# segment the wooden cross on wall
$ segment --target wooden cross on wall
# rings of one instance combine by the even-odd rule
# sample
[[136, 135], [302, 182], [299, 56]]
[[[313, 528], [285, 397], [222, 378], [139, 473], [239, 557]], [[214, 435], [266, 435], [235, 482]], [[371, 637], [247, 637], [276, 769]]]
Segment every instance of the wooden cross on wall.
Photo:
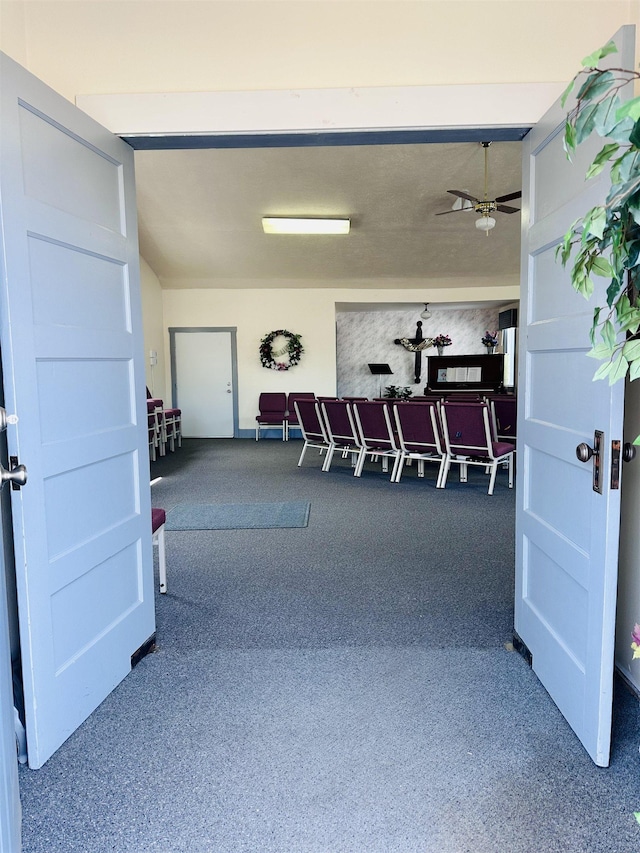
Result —
[[429, 347], [433, 346], [433, 338], [423, 338], [422, 329], [422, 321], [418, 320], [416, 327], [416, 335], [412, 338], [402, 338], [393, 340], [396, 345], [401, 345], [409, 351], [415, 353], [414, 374], [414, 384], [419, 384], [421, 380], [422, 358], [422, 352]]

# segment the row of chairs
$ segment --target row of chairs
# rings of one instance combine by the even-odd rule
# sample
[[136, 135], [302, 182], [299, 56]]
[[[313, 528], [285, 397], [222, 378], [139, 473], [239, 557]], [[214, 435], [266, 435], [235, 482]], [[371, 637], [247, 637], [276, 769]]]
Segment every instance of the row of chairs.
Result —
[[151, 397], [147, 388], [148, 437], [150, 460], [155, 462], [157, 457], [166, 455], [167, 449], [173, 452], [176, 448], [182, 445], [181, 409], [177, 408], [171, 408], [165, 409], [162, 399]]
[[258, 407], [260, 412], [256, 417], [256, 442], [260, 437], [260, 430], [277, 430], [282, 432], [282, 441], [288, 441], [290, 429], [299, 427], [295, 406], [296, 400], [316, 399], [314, 392], [299, 392], [286, 394], [282, 392], [264, 392], [259, 395]]
[[[283, 441], [289, 441], [291, 428], [301, 428], [294, 404], [298, 400], [316, 400], [321, 404], [326, 401], [342, 400], [350, 403], [367, 402], [367, 397], [352, 396], [336, 397], [321, 396], [317, 397], [311, 392], [297, 392], [288, 394], [282, 393], [261, 393], [259, 399], [259, 413], [256, 417], [256, 440], [259, 440], [261, 429], [274, 429], [281, 432]], [[431, 395], [415, 396], [406, 401], [386, 398], [374, 398], [374, 401], [384, 402], [390, 405], [411, 402], [432, 402], [439, 408], [445, 402], [483, 402], [489, 405], [493, 432], [497, 439], [515, 443], [516, 437], [516, 397], [512, 395], [484, 395], [458, 392], [447, 396], [435, 394]]]
[[345, 457], [351, 455], [355, 477], [361, 477], [366, 458], [381, 459], [383, 471], [388, 471], [389, 461], [393, 461], [390, 482], [400, 482], [405, 463], [417, 462], [419, 477], [423, 477], [425, 461], [439, 464], [435, 487], [444, 489], [452, 464], [460, 465], [460, 482], [467, 482], [469, 465], [480, 466], [490, 474], [488, 494], [493, 495], [498, 466], [507, 464], [509, 488], [513, 487], [513, 460], [516, 447], [514, 443], [501, 440], [494, 430], [490, 415], [490, 406], [485, 402], [434, 402], [324, 400], [302, 399], [294, 403], [304, 442], [298, 463], [300, 468], [309, 448], [315, 448], [326, 455], [321, 470], [329, 472], [336, 449]]

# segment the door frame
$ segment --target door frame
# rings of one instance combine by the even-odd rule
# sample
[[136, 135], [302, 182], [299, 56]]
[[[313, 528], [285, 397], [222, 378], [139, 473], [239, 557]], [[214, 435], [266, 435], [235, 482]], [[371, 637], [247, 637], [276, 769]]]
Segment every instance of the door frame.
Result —
[[232, 372], [232, 401], [233, 423], [233, 438], [239, 438], [238, 376], [237, 341], [237, 327], [169, 327], [171, 389], [172, 407], [177, 408], [177, 373], [175, 333], [230, 333]]

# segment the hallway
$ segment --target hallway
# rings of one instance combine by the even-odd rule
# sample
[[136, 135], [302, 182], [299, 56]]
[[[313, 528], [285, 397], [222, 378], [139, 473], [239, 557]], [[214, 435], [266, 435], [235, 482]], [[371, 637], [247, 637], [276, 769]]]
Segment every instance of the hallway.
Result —
[[421, 482], [410, 467], [397, 486], [369, 462], [360, 481], [352, 477], [348, 460], [337, 459], [326, 475], [312, 451], [298, 470], [299, 441], [187, 440], [181, 450], [153, 464], [152, 504], [170, 510], [175, 504], [307, 500], [312, 504], [308, 528], [293, 529], [167, 532], [168, 595], [157, 597], [157, 652], [146, 657], [40, 771], [20, 770], [25, 853], [148, 853], [467, 853], [600, 853], [631, 853], [639, 845], [640, 830], [631, 813], [640, 806], [638, 743], [640, 705], [623, 689], [617, 691], [611, 768], [596, 769], [522, 657], [510, 650], [513, 619], [514, 492], [506, 489], [506, 473], [500, 472], [494, 496], [487, 497], [485, 476], [474, 471], [465, 485], [453, 475], [445, 491], [434, 491], [435, 466]]

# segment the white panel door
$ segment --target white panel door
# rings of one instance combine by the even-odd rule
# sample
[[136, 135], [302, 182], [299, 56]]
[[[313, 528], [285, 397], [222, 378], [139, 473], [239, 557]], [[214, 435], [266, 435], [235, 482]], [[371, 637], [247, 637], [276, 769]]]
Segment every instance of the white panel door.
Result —
[[[589, 140], [579, 146], [574, 165], [567, 162], [562, 143], [565, 111], [557, 103], [525, 139], [523, 158], [523, 224], [518, 446], [517, 529], [515, 629], [531, 652], [533, 668], [597, 765], [607, 766], [610, 747], [620, 491], [611, 484], [611, 441], [622, 439], [624, 383], [592, 382], [597, 363], [586, 357], [594, 305], [572, 291], [569, 274], [555, 259], [555, 248], [572, 222], [607, 196], [607, 176], [584, 183], [585, 168], [602, 145], [602, 139]], [[593, 447], [595, 430], [603, 431], [600, 477], [602, 494], [592, 488], [593, 464], [578, 462], [575, 447], [583, 442]], [[615, 65], [633, 68], [633, 27], [624, 27], [617, 41], [622, 51], [612, 57]], [[599, 278], [601, 301], [608, 283]]]
[[38, 768], [131, 670], [131, 656], [155, 631], [145, 388], [132, 150], [10, 59], [2, 55], [1, 199], [3, 268], [0, 295], [0, 331], [6, 407], [20, 419], [7, 429], [8, 451], [28, 467], [28, 483], [21, 491], [12, 491], [12, 502], [29, 765]]
[[234, 387], [231, 331], [211, 330], [175, 330], [173, 334], [174, 350], [172, 362], [175, 366], [173, 385], [175, 404], [182, 412], [182, 432], [184, 438], [226, 438], [234, 436]]

